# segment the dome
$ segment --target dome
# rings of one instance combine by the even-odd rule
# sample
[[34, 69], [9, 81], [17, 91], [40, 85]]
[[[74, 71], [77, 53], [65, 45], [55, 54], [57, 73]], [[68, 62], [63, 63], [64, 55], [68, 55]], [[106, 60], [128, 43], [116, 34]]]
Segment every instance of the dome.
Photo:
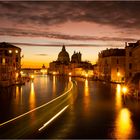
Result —
[[69, 55], [65, 48], [65, 45], [64, 47], [63, 45], [62, 50], [59, 54], [58, 57], [58, 61], [61, 61], [59, 62], [65, 63], [66, 61], [66, 63], [70, 61]]

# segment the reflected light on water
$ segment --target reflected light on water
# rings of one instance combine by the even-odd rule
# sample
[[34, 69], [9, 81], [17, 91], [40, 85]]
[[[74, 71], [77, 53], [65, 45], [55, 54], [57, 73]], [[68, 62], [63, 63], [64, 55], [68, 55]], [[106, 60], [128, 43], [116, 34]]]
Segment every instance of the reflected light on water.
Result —
[[115, 138], [119, 139], [121, 138], [125, 139], [124, 138], [126, 139], [127, 138], [132, 138], [132, 134], [133, 126], [131, 118], [131, 114], [129, 110], [126, 108], [122, 108], [124, 109], [121, 109], [116, 120], [116, 125], [115, 134]]
[[30, 102], [30, 109], [36, 108], [35, 107], [35, 95], [34, 84], [35, 83], [31, 82], [31, 86], [30, 95], [30, 100], [29, 98]]
[[85, 115], [87, 116], [88, 115], [90, 111], [89, 112], [90, 106], [89, 108], [90, 104], [89, 93], [89, 89], [88, 80], [86, 78], [84, 88], [84, 107]]
[[69, 82], [71, 82], [71, 76], [69, 76]]
[[16, 99], [17, 105], [18, 103], [22, 104], [22, 87], [16, 86]]
[[119, 109], [122, 107], [122, 100], [121, 89], [121, 85], [119, 84], [117, 84], [116, 91], [116, 108]]
[[57, 76], [53, 75], [53, 95], [57, 94], [56, 93], [56, 77]]
[[86, 78], [85, 83], [84, 89], [85, 93], [84, 91], [85, 95], [85, 96], [89, 96], [89, 91], [88, 80]]

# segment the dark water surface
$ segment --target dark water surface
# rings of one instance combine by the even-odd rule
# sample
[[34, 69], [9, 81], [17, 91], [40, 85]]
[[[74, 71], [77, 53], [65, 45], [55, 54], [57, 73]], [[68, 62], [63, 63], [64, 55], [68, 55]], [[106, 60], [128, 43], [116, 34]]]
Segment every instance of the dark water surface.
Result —
[[[121, 90], [121, 85], [115, 85], [107, 83], [96, 81], [90, 81], [85, 79], [77, 78], [73, 79], [77, 81], [77, 97], [73, 103], [68, 107], [66, 111], [62, 114], [54, 121], [51, 124], [41, 131], [30, 135], [25, 138], [58, 138], [62, 139], [67, 138], [117, 138], [115, 139], [124, 138], [126, 139], [131, 138], [140, 138], [140, 100], [139, 102], [130, 98], [129, 96], [125, 95], [125, 98], [123, 98]], [[15, 86], [3, 91], [0, 91], [0, 119], [1, 123], [11, 118], [23, 113], [36, 107], [51, 100], [59, 95], [63, 93], [68, 82], [68, 78], [64, 77], [52, 76], [47, 76], [43, 77], [39, 76], [35, 78], [34, 83], [30, 82], [23, 86]], [[44, 113], [46, 111], [41, 111]]]
[[35, 76], [35, 78], [33, 82], [31, 81], [27, 83], [23, 86], [20, 86], [18, 85], [2, 89], [0, 89], [0, 123], [1, 123], [19, 115], [24, 113], [53, 99], [60, 95], [64, 91], [66, 84], [67, 86], [68, 78], [65, 78], [57, 76]]
[[90, 81], [83, 79], [76, 79], [78, 84], [78, 94], [77, 99], [73, 105], [58, 119], [49, 127], [44, 130], [43, 132], [36, 136], [36, 138], [111, 138], [115, 139], [126, 138], [124, 139], [133, 138], [140, 138], [140, 103], [135, 100], [133, 100], [126, 96], [124, 101], [122, 97], [121, 86], [119, 85], [114, 85], [100, 82], [96, 81]]

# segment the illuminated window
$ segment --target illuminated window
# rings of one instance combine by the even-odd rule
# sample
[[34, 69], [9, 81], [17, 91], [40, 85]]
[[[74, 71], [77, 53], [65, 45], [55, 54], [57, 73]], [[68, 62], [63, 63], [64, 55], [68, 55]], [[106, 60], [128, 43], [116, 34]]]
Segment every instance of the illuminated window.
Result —
[[9, 53], [12, 53], [12, 50], [9, 50]]
[[5, 65], [5, 58], [2, 59], [2, 64]]
[[15, 50], [15, 53], [18, 53], [18, 50]]

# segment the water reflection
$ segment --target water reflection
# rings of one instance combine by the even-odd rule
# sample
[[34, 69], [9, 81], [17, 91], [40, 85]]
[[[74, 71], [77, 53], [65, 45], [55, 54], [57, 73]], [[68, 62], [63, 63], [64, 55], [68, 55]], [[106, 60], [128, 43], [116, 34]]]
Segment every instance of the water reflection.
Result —
[[89, 96], [89, 91], [88, 80], [86, 78], [85, 83], [84, 90], [85, 96]]
[[121, 85], [119, 84], [117, 84], [116, 91], [116, 108], [117, 110], [121, 108], [122, 106], [122, 100], [121, 89]]
[[14, 93], [16, 93], [15, 97], [16, 101], [16, 104], [22, 104], [22, 87], [20, 86], [16, 86], [16, 92]]
[[115, 138], [119, 139], [124, 138], [122, 139], [132, 138], [133, 122], [132, 124], [131, 116], [131, 112], [127, 109], [129, 108], [123, 108], [123, 106], [122, 102], [123, 102], [121, 89], [121, 85], [119, 84], [117, 84], [116, 91], [116, 112], [117, 114], [115, 122]]
[[30, 109], [36, 108], [35, 107], [35, 93], [34, 86], [34, 82], [31, 82], [31, 86], [30, 95], [29, 102], [30, 100]]
[[124, 139], [128, 138], [132, 138], [132, 132], [133, 126], [131, 118], [131, 114], [129, 110], [126, 108], [122, 108], [124, 109], [121, 109], [116, 120], [116, 127], [115, 134], [115, 138], [120, 138], [118, 139], [122, 138], [126, 138]]
[[56, 77], [57, 76], [53, 75], [53, 94], [55, 97], [56, 93]]
[[85, 115], [88, 115], [90, 111], [89, 112], [90, 107], [90, 103], [89, 94], [89, 88], [88, 81], [86, 78], [84, 86], [84, 107]]
[[69, 76], [69, 82], [71, 82], [71, 76]]

